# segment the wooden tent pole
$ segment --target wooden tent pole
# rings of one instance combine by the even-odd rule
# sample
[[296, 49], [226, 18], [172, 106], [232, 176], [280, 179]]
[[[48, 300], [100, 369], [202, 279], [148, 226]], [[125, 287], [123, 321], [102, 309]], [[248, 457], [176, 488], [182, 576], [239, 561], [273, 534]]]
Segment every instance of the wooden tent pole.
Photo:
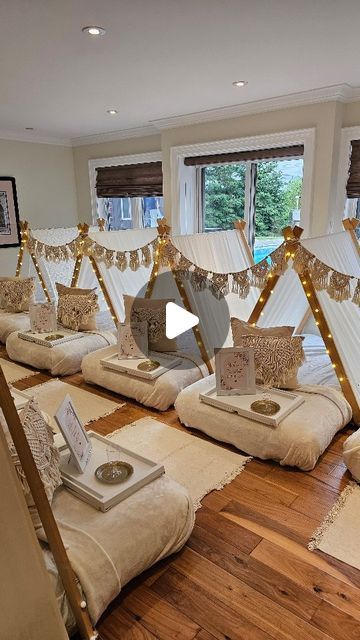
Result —
[[21, 269], [23, 262], [24, 253], [25, 247], [27, 243], [27, 233], [29, 225], [28, 221], [20, 221], [19, 226], [20, 224], [20, 230], [21, 240], [18, 254], [17, 259], [17, 263], [15, 276], [18, 277], [20, 276]]
[[79, 240], [80, 240], [78, 253], [76, 257], [75, 262], [74, 269], [71, 282], [71, 287], [76, 287], [78, 282], [81, 265], [83, 257], [83, 247], [84, 241], [88, 233], [89, 227], [88, 223], [78, 223], [77, 227], [79, 231]]
[[2, 410], [30, 489], [33, 498], [35, 503], [64, 587], [80, 633], [84, 640], [95, 640], [98, 636], [92, 625], [87, 609], [86, 603], [82, 598], [77, 583], [77, 579], [69, 561], [60, 533], [35, 463], [17, 411], [2, 369], [0, 365], [0, 406]]
[[[257, 302], [248, 320], [250, 324], [256, 325], [264, 309], [275, 289], [277, 282], [281, 276], [276, 274], [275, 275], [270, 273], [265, 287], [261, 292]], [[285, 257], [287, 262], [288, 262], [296, 247], [303, 232], [303, 229], [297, 226], [293, 228], [291, 226], [284, 228], [282, 232], [284, 237], [284, 241], [289, 248]]]
[[234, 221], [234, 228], [239, 232], [241, 239], [246, 251], [249, 261], [250, 266], [251, 265], [255, 265], [254, 260], [252, 252], [245, 234], [246, 223], [243, 219], [239, 219]]
[[355, 218], [347, 218], [343, 220], [343, 226], [345, 230], [349, 232], [354, 243], [354, 245], [357, 251], [359, 256], [360, 256], [360, 244], [358, 239], [356, 235], [356, 230], [357, 228], [360, 224], [360, 220], [359, 220]]
[[[167, 242], [171, 242], [170, 235], [171, 228], [167, 223], [166, 217], [158, 221], [158, 241], [155, 253], [153, 267], [147, 287], [145, 295], [146, 298], [151, 298], [159, 271], [161, 264], [161, 253]], [[198, 324], [192, 328], [201, 356], [208, 369], [209, 373], [213, 373], [214, 371], [200, 330]], [[168, 264], [168, 265], [172, 274], [185, 308], [191, 313], [193, 313], [186, 290], [181, 280], [178, 276], [171, 263]]]

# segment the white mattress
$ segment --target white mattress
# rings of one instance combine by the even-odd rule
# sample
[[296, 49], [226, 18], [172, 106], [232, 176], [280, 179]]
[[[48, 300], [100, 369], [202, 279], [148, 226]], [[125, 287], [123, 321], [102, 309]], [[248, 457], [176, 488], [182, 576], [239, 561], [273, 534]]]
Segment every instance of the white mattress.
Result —
[[12, 332], [17, 331], [24, 331], [30, 329], [30, 322], [29, 313], [24, 312], [16, 313], [8, 312], [0, 308], [0, 343], [5, 344], [8, 337]]
[[321, 337], [313, 334], [305, 334], [305, 338], [303, 344], [306, 359], [305, 362], [299, 370], [298, 375], [299, 384], [304, 385], [319, 385], [332, 386], [340, 388], [339, 382], [335, 373], [329, 356], [326, 352], [326, 347]]

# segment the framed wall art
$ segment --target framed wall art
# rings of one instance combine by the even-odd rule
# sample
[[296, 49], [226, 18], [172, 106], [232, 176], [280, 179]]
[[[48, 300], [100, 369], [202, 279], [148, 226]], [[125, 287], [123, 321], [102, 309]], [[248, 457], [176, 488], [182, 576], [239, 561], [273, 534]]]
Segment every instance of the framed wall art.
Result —
[[118, 358], [121, 359], [142, 358], [146, 358], [148, 353], [148, 326], [147, 322], [141, 322], [137, 323], [128, 324], [124, 323], [118, 323]]
[[0, 177], [0, 248], [12, 247], [16, 247], [20, 245], [20, 234], [19, 217], [17, 197], [15, 178], [13, 177]]
[[215, 367], [217, 395], [221, 396], [228, 395], [243, 395], [256, 394], [254, 350], [250, 348], [230, 347], [215, 349]]

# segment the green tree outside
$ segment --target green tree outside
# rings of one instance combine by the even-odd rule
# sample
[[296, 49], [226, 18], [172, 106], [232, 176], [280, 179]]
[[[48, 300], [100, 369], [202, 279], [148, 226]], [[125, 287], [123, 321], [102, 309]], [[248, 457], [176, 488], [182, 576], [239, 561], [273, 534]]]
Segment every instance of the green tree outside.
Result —
[[[256, 213], [255, 220], [257, 237], [268, 237], [281, 235], [281, 230], [292, 221], [292, 212], [297, 206], [297, 197], [301, 195], [302, 180], [299, 176], [286, 181], [276, 161], [258, 163], [257, 170], [256, 197]], [[206, 228], [214, 228], [229, 229], [233, 227], [233, 221], [244, 216], [245, 168], [244, 164], [213, 165], [205, 169], [204, 184], [204, 198], [205, 224]]]

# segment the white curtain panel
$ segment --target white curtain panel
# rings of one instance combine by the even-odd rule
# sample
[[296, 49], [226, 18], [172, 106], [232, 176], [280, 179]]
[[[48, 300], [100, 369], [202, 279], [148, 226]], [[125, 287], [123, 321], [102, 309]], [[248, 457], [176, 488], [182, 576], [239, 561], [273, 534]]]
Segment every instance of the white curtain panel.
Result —
[[[129, 267], [122, 273], [116, 266], [108, 267], [101, 260], [97, 264], [105, 285], [112, 301], [115, 311], [122, 322], [124, 319], [124, 311], [123, 294], [134, 295], [144, 295], [145, 288], [149, 280], [152, 269], [152, 264], [147, 268], [140, 266], [137, 271], [132, 271]], [[157, 228], [147, 228], [145, 229], [134, 229], [118, 231], [93, 232], [89, 232], [89, 237], [94, 241], [108, 249], [119, 251], [131, 251], [152, 242], [157, 236]], [[86, 288], [91, 287], [99, 287], [89, 260], [85, 258], [82, 263], [79, 276], [78, 286]], [[106, 304], [101, 297], [100, 304], [101, 309], [106, 308]], [[141, 256], [139, 251], [139, 257], [141, 261]]]
[[[360, 406], [360, 371], [359, 367], [360, 359], [360, 308], [349, 300], [341, 302], [333, 301], [326, 291], [318, 292], [319, 300], [336, 346], [342, 360], [346, 373], [355, 395]], [[360, 258], [351, 236], [347, 231], [317, 238], [306, 239], [302, 242], [303, 246], [328, 265], [341, 272], [360, 278]], [[353, 282], [352, 292], [355, 286]]]

